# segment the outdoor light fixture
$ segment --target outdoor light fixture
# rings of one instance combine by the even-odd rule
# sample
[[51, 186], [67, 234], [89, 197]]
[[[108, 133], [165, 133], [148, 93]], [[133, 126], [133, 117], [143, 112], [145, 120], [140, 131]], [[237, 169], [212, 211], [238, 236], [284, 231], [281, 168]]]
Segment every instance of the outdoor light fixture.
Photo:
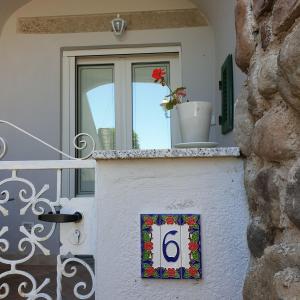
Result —
[[125, 32], [127, 25], [126, 21], [124, 19], [120, 18], [120, 16], [118, 13], [117, 18], [116, 18], [111, 21], [113, 33], [117, 36], [120, 36]]

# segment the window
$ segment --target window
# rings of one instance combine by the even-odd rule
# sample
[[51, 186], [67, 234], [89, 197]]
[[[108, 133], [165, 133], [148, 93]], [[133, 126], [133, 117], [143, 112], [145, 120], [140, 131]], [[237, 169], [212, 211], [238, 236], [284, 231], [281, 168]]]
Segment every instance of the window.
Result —
[[161, 100], [170, 93], [167, 87], [162, 87], [161, 85], [154, 83], [152, 77], [151, 79], [152, 70], [156, 68], [162, 68], [166, 71], [167, 76], [166, 78], [169, 83], [170, 67], [170, 62], [166, 62], [162, 63], [136, 63], [132, 64], [132, 105], [133, 109], [132, 114], [133, 125], [132, 138], [132, 148], [139, 149], [150, 149], [152, 148], [157, 149], [161, 148], [166, 149], [171, 147], [171, 136], [170, 119], [168, 119], [160, 106]]
[[[105, 150], [116, 149], [115, 128], [115, 117], [114, 82], [114, 65], [78, 65], [77, 70], [77, 88], [76, 123], [76, 134], [83, 133], [87, 133], [94, 138], [96, 149], [101, 149]], [[79, 170], [77, 174], [77, 186], [76, 184], [77, 194], [88, 194], [94, 191], [94, 170]], [[77, 153], [77, 155], [83, 157], [87, 155], [88, 148]]]
[[[64, 151], [68, 150], [72, 153], [72, 148], [66, 141], [70, 141], [72, 137], [81, 132], [90, 134], [95, 141], [97, 150], [123, 149], [149, 149], [170, 148], [172, 143], [178, 140], [177, 128], [172, 124], [170, 119], [159, 105], [162, 99], [169, 94], [168, 88], [155, 83], [151, 77], [153, 68], [162, 68], [166, 70], [168, 83], [174, 87], [180, 85], [179, 52], [174, 52], [157, 54], [149, 53], [140, 54], [98, 55], [83, 55], [78, 56], [72, 55], [64, 57], [64, 78], [63, 125], [64, 129], [63, 139]], [[89, 194], [93, 192], [93, 175], [90, 170], [83, 170], [74, 175], [70, 175], [69, 182], [72, 182], [72, 176], [75, 177], [74, 184], [70, 184], [70, 189], [74, 188], [77, 194]], [[85, 150], [74, 154], [80, 157], [87, 155]]]

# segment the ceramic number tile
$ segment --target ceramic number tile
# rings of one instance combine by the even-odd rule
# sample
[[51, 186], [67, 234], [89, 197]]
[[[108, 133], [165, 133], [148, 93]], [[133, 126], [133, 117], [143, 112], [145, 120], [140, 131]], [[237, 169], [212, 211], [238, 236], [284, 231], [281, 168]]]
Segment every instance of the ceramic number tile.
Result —
[[144, 278], [157, 278], [157, 279], [161, 277], [160, 266], [160, 235], [159, 216], [157, 215], [151, 214], [149, 215], [141, 215], [141, 277]]
[[181, 227], [180, 225], [181, 215], [160, 215], [161, 240], [161, 249], [160, 247], [161, 255], [161, 279], [181, 279], [181, 252], [180, 245], [181, 241], [180, 237], [181, 233]]
[[182, 215], [181, 238], [182, 267], [182, 279], [202, 279], [201, 251], [201, 236], [200, 219], [200, 215]]
[[154, 214], [143, 214], [141, 217], [141, 274], [142, 278], [169, 279], [198, 279], [202, 278], [201, 252], [201, 238], [200, 215], [190, 214], [179, 215], [169, 214], [164, 214], [160, 215]]

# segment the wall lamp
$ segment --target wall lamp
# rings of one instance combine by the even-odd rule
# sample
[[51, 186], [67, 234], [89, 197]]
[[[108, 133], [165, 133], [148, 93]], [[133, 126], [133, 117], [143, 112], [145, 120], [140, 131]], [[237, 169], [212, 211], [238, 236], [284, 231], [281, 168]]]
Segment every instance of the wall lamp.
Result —
[[122, 36], [125, 31], [127, 27], [127, 22], [123, 19], [121, 18], [119, 14], [118, 14], [116, 18], [111, 21], [112, 26], [112, 30], [115, 35], [118, 36]]

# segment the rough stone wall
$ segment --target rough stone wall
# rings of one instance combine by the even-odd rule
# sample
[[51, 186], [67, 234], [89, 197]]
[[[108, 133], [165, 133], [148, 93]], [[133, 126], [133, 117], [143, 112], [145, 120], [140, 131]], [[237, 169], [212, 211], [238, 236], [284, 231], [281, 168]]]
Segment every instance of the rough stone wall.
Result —
[[245, 168], [245, 183], [248, 196], [251, 220], [247, 233], [248, 245], [252, 255], [251, 263], [244, 286], [244, 299], [286, 299], [295, 300], [300, 299], [300, 0], [236, 0], [236, 26], [237, 36], [236, 63], [248, 76], [243, 91], [239, 97], [236, 106], [236, 122], [235, 135], [236, 141], [246, 159]]

